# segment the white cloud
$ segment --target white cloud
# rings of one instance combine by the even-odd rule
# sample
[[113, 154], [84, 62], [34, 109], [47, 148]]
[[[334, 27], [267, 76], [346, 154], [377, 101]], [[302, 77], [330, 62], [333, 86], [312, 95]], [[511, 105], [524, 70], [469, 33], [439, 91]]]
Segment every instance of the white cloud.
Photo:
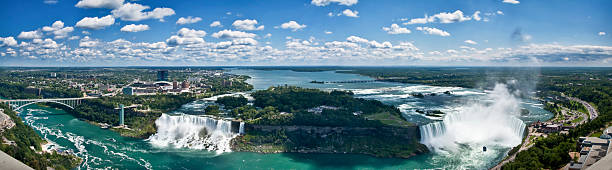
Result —
[[143, 5], [134, 3], [126, 3], [119, 8], [112, 10], [111, 13], [116, 17], [120, 18], [121, 20], [128, 21], [139, 21], [147, 19], [159, 19], [160, 21], [164, 21], [163, 17], [174, 15], [175, 13], [174, 9], [168, 8], [156, 8], [151, 11], [145, 12], [142, 10], [146, 10], [151, 8], [148, 6]]
[[257, 45], [258, 43], [257, 41], [252, 38], [238, 38], [240, 39], [236, 39], [232, 40], [232, 44], [235, 45]]
[[482, 13], [480, 11], [476, 11], [472, 16], [471, 18], [468, 14], [468, 16], [465, 16], [463, 12], [461, 10], [457, 10], [451, 13], [449, 12], [443, 12], [436, 14], [432, 16], [426, 16], [423, 18], [416, 18], [412, 19], [411, 18], [409, 22], [404, 23], [404, 25], [413, 24], [421, 24], [438, 22], [441, 23], [451, 23], [467, 21], [472, 19], [472, 17], [477, 21], [478, 21], [482, 20], [479, 14]]
[[[456, 11], [452, 13], [448, 13], [444, 12], [434, 15], [431, 18], [430, 16], [431, 20], [433, 20], [437, 19], [440, 23], [448, 23], [461, 22], [465, 21], [470, 20], [470, 17], [468, 16], [464, 16], [462, 11], [458, 10], [456, 10]], [[433, 21], [429, 21], [431, 22]]]
[[58, 0], [44, 0], [43, 3], [48, 4], [57, 4], [58, 2]]
[[463, 42], [474, 45], [478, 43], [472, 40], [466, 40]]
[[206, 32], [202, 30], [198, 30], [185, 28], [181, 28], [178, 32], [178, 35], [184, 37], [203, 37], [207, 34]]
[[203, 38], [207, 33], [205, 31], [186, 28], [182, 28], [176, 33], [178, 34], [172, 36], [166, 40], [166, 44], [170, 46], [185, 45], [196, 44], [200, 44], [205, 42]]
[[606, 32], [599, 32], [598, 35], [601, 36], [605, 36], [606, 34]]
[[312, 4], [318, 6], [326, 6], [330, 4], [331, 3], [338, 3], [340, 5], [350, 6], [358, 3], [358, 0], [312, 0], [311, 3]]
[[237, 29], [242, 30], [247, 30], [251, 31], [256, 30], [262, 30], [264, 29], [264, 25], [256, 26], [258, 23], [258, 21], [256, 20], [247, 19], [243, 20], [235, 20], [232, 25], [233, 26]]
[[514, 4], [518, 4], [521, 3], [517, 0], [504, 0], [501, 2], [506, 3]]
[[77, 22], [75, 26], [80, 28], [95, 29], [100, 29], [109, 26], [113, 24], [115, 20], [113, 16], [109, 15], [107, 15], [107, 16], [99, 18], [97, 17], [86, 17], [81, 20]]
[[280, 25], [280, 28], [285, 29], [291, 29], [292, 31], [296, 31], [302, 29], [306, 27], [306, 25], [301, 25], [295, 21], [290, 21], [285, 23], [284, 23]]
[[357, 18], [358, 16], [359, 18], [358, 13], [360, 12], [356, 11], [353, 11], [349, 9], [346, 9], [341, 13], [345, 16]]
[[38, 39], [43, 37], [41, 36], [43, 36], [41, 32], [37, 30], [33, 30], [35, 31], [29, 31], [21, 32], [17, 37], [17, 38], [24, 39]]
[[212, 34], [211, 36], [215, 38], [231, 39], [244, 38], [254, 38], [256, 35], [252, 33], [250, 33], [239, 31], [226, 30], [228, 29], [224, 30], [222, 30], [218, 32]]
[[409, 29], [400, 27], [400, 26], [396, 24], [393, 24], [389, 27], [383, 27], [381, 28], [389, 34], [408, 34], [412, 32]]
[[80, 40], [79, 45], [79, 47], [84, 47], [89, 48], [97, 46], [100, 43], [96, 40], [92, 40], [89, 36], [85, 36], [84, 38]]
[[498, 11], [495, 12], [500, 15], [504, 15], [504, 13], [503, 12], [498, 10]]
[[120, 29], [120, 31], [125, 32], [137, 32], [149, 30], [149, 26], [145, 24], [138, 24], [140, 25], [132, 24], [128, 24], [130, 25], [126, 25]]
[[436, 28], [426, 27], [416, 27], [416, 30], [422, 31], [423, 33], [427, 34], [443, 36], [450, 36], [450, 33], [447, 32]]
[[480, 11], [476, 11], [472, 16], [473, 19], [477, 21], [480, 21], [481, 19], [480, 15], [478, 14], [482, 13]]
[[424, 18], [418, 18], [410, 19], [410, 21], [405, 23], [404, 24], [404, 25], [411, 24], [424, 24], [428, 22], [427, 20], [427, 16]]
[[213, 27], [221, 27], [222, 26], [220, 22], [221, 21], [215, 21], [213, 22], [208, 26]]
[[355, 36], [350, 36], [345, 39], [349, 42], [354, 43], [358, 43], [367, 44], [369, 47], [374, 48], [391, 48], [392, 46], [392, 44], [390, 42], [386, 41], [382, 43], [378, 43], [378, 42], [373, 40], [371, 41], [367, 40], [367, 39]]
[[176, 24], [182, 25], [187, 24], [191, 24], [196, 23], [202, 20], [203, 19], [199, 17], [195, 17], [189, 16], [187, 18], [181, 17], [177, 20]]
[[8, 37], [0, 37], [0, 41], [2, 41], [2, 44], [0, 44], [0, 47], [9, 46], [13, 46], [13, 47], [18, 45], [18, 42], [14, 39], [15, 38], [10, 36]]
[[80, 0], [75, 6], [75, 7], [84, 8], [101, 8], [114, 9], [119, 7], [123, 4], [124, 0]]
[[324, 31], [325, 34], [332, 34], [334, 32], [328, 31]]
[[54, 39], [60, 39], [68, 37], [70, 32], [74, 31], [74, 28], [72, 27], [64, 27], [64, 23], [61, 21], [56, 21], [51, 25], [53, 26], [44, 26], [42, 29], [43, 31], [48, 32], [52, 32], [53, 35], [55, 35]]

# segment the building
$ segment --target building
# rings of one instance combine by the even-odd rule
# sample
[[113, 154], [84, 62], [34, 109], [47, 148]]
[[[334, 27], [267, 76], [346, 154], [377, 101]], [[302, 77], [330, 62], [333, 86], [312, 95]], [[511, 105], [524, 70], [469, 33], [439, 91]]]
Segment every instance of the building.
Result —
[[182, 82], [182, 89], [189, 89], [190, 85], [190, 83], [186, 80]]
[[173, 81], [172, 86], [174, 90], [180, 89], [179, 88], [179, 86], [177, 81], [175, 81], [177, 80]]
[[119, 126], [124, 126], [124, 105], [122, 104], [120, 104], [120, 114], [119, 112], [120, 119]]
[[50, 73], [50, 77], [55, 78], [57, 77], [57, 73]]
[[159, 70], [157, 73], [157, 77], [158, 81], [168, 81], [168, 70]]
[[[570, 156], [574, 158], [570, 163], [568, 169], [570, 170], [593, 169], [598, 169], [595, 167], [591, 167], [591, 166], [600, 162], [607, 162], [604, 160], [611, 160], [612, 158], [605, 158], [612, 156], [612, 139], [608, 139], [599, 137], [580, 137], [578, 142], [582, 145], [579, 154], [579, 155], [574, 154], [570, 153]], [[607, 128], [602, 136], [606, 135]], [[606, 165], [610, 163], [599, 163]]]

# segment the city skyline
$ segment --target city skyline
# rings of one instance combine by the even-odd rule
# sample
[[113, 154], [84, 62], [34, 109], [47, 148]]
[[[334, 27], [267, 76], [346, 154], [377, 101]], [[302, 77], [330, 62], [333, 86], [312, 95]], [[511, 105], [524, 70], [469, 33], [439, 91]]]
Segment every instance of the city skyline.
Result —
[[252, 65], [304, 65], [449, 66], [612, 66], [612, 42], [609, 34], [612, 17], [606, 7], [612, 6], [611, 1], [566, 1], [562, 3], [534, 1], [500, 0], [450, 2], [444, 1], [411, 2], [401, 1], [317, 0], [289, 1], [211, 1], [199, 2], [183, 1], [176, 2], [154, 1], [90, 0], [75, 1], [41, 0], [25, 2], [6, 2], [2, 7], [1, 15], [4, 20], [0, 29], [0, 66], [229, 66]]

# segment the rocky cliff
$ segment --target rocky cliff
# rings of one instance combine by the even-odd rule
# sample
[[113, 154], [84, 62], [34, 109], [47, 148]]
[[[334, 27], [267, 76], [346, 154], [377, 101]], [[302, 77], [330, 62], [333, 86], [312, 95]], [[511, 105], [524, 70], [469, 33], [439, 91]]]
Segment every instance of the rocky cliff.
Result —
[[246, 134], [240, 136], [232, 140], [231, 144], [234, 151], [244, 151], [266, 153], [293, 152], [306, 153], [342, 153], [365, 154], [380, 157], [392, 157], [407, 158], [420, 153], [428, 152], [427, 148], [418, 142], [420, 133], [417, 126], [409, 127], [331, 127], [309, 126], [280, 126], [252, 125], [248, 124], [244, 126]]

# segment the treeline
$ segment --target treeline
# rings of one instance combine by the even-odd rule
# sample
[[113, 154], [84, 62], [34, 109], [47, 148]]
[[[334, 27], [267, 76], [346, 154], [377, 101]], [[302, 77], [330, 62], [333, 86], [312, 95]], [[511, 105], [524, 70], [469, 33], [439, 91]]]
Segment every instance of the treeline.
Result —
[[[310, 89], [288, 86], [290, 87], [278, 86], [255, 92], [251, 94], [255, 99], [254, 106], [243, 106], [232, 110], [232, 115], [251, 123], [265, 125], [297, 125], [320, 126], [359, 126], [363, 127], [384, 126], [380, 121], [374, 120], [370, 120], [366, 117], [375, 114], [382, 114], [388, 117], [397, 117], [402, 115], [396, 107], [386, 105], [378, 101], [358, 98], [354, 98], [352, 92], [338, 91], [327, 92], [316, 89]], [[264, 109], [256, 109], [256, 107]], [[316, 109], [309, 111], [315, 107]], [[328, 106], [319, 108], [321, 106]]]
[[[49, 167], [60, 170], [66, 170], [76, 168], [81, 161], [78, 157], [71, 155], [63, 155], [55, 153], [45, 153], [39, 154], [35, 152], [41, 152], [41, 145], [44, 141], [33, 129], [24, 124], [22, 120], [18, 117], [16, 113], [3, 104], [0, 104], [0, 108], [4, 109], [4, 114], [7, 114], [13, 121], [16, 125], [12, 128], [0, 133], [1, 137], [15, 142], [15, 145], [0, 143], [0, 150], [1, 150], [14, 158], [22, 162], [32, 168], [39, 170], [45, 170]], [[30, 148], [34, 146], [34, 150]]]
[[55, 87], [43, 88], [42, 87], [40, 97], [37, 89], [30, 89], [33, 91], [28, 92], [26, 84], [22, 83], [4, 82], [0, 82], [0, 97], [12, 99], [21, 99], [44, 98], [71, 98], [82, 97], [82, 93], [76, 89], [59, 88]]
[[217, 103], [224, 105], [224, 108], [227, 109], [231, 109], [242, 106], [247, 104], [248, 100], [243, 96], [241, 95], [239, 96], [226, 96], [218, 98], [216, 102]]

